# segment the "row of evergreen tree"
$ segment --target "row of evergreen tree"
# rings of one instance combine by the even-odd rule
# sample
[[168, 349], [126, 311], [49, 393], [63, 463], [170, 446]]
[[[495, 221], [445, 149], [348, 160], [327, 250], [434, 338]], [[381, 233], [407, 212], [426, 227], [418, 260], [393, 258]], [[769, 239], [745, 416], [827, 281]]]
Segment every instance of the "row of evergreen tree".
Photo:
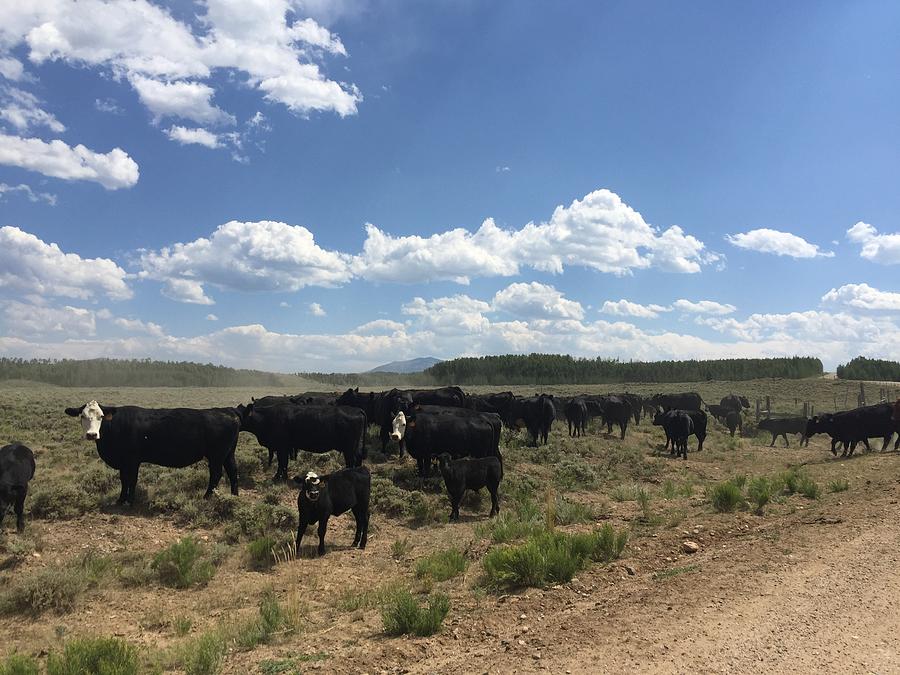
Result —
[[147, 387], [161, 386], [166, 387], [286, 386], [293, 377], [253, 370], [241, 370], [209, 364], [141, 359], [126, 360], [108, 359], [75, 360], [71, 359], [56, 360], [43, 359], [0, 358], [0, 380], [21, 379], [63, 386], [90, 387], [118, 386]]
[[736, 381], [763, 378], [780, 378], [797, 379], [823, 375], [823, 365], [819, 358], [798, 356], [787, 358], [696, 360], [643, 362], [601, 358], [591, 359], [552, 354], [529, 354], [457, 358], [439, 363], [425, 371], [436, 383], [469, 385], [542, 384], [591, 384], [625, 382], [691, 382], [715, 380]]
[[844, 364], [837, 366], [836, 373], [838, 378], [856, 380], [891, 381], [900, 381], [900, 363], [894, 361], [868, 358], [859, 356]]

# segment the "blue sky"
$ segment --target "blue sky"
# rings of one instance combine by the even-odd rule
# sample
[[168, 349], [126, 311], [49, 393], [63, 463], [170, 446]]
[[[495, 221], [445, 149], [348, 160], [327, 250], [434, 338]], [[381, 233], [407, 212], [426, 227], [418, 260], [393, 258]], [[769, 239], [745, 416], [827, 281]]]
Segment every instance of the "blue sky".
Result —
[[899, 6], [890, 2], [684, 3], [389, 2], [376, 0], [208, 0], [201, 2], [33, 0], [0, 8], [0, 355], [55, 357], [107, 356], [187, 359], [277, 370], [352, 371], [415, 356], [548, 351], [642, 359], [811, 354], [830, 367], [859, 354], [899, 359], [900, 190], [900, 87]]

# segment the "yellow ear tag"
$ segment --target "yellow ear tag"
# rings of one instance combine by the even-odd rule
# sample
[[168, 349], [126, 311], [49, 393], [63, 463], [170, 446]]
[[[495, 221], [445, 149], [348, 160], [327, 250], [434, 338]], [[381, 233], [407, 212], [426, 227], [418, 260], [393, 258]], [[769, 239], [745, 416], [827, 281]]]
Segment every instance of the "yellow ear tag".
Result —
[[110, 413], [105, 413], [103, 417], [104, 420], [111, 420], [113, 415]]
[[407, 423], [407, 427], [410, 428], [416, 427], [414, 426], [416, 425], [415, 421], [411, 421]]

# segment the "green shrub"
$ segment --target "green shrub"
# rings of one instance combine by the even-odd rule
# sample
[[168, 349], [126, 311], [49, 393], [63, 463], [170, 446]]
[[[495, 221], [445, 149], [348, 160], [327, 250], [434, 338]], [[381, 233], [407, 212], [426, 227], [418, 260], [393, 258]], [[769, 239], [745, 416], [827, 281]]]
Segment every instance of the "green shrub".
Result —
[[181, 648], [180, 655], [181, 664], [185, 671], [186, 675], [214, 675], [219, 672], [226, 647], [226, 643], [219, 631], [214, 630], [202, 634], [197, 638], [190, 641]]
[[176, 635], [179, 637], [184, 637], [189, 633], [192, 627], [192, 621], [188, 616], [180, 615], [173, 620], [172, 626]]
[[652, 520], [652, 512], [650, 507], [651, 501], [651, 493], [642, 487], [639, 487], [636, 492], [636, 500], [641, 509], [642, 514], [641, 517], [646, 523]]
[[802, 477], [802, 473], [796, 468], [794, 467], [779, 474], [778, 481], [783, 487], [784, 492], [789, 495], [793, 494], [799, 491], [799, 488]]
[[279, 544], [272, 535], [266, 535], [250, 542], [247, 546], [247, 552], [250, 568], [257, 570], [269, 570], [274, 566], [275, 562], [272, 551]]
[[821, 495], [821, 489], [818, 483], [808, 476], [802, 476], [797, 490], [805, 497], [809, 499], [818, 499]]
[[398, 560], [404, 558], [412, 548], [408, 537], [403, 537], [405, 538], [395, 540], [391, 545], [391, 553], [392, 557]]
[[509, 503], [507, 508], [498, 516], [493, 519], [480, 523], [476, 528], [476, 534], [481, 537], [486, 537], [497, 543], [504, 543], [520, 539], [545, 529], [545, 521], [543, 515], [537, 505], [530, 498]]
[[451, 548], [446, 550], [433, 553], [419, 560], [416, 565], [416, 577], [429, 577], [436, 581], [444, 581], [460, 574], [466, 570], [468, 563], [463, 554], [457, 548]]
[[708, 498], [717, 512], [733, 512], [743, 504], [744, 500], [741, 490], [736, 484], [729, 480], [716, 484], [709, 488], [708, 493]]
[[6, 613], [27, 613], [35, 616], [45, 611], [51, 610], [57, 613], [64, 613], [72, 610], [75, 606], [76, 600], [88, 587], [88, 581], [81, 571], [72, 566], [51, 566], [40, 570], [26, 577], [19, 579], [0, 597], [0, 607]]
[[739, 490], [743, 490], [747, 482], [747, 474], [738, 474], [728, 479], [728, 483], [729, 482], [736, 486]]
[[65, 646], [62, 654], [50, 653], [47, 663], [47, 675], [136, 675], [138, 671], [137, 651], [134, 646], [116, 638], [84, 638], [70, 641]]
[[561, 489], [568, 490], [576, 488], [586, 489], [595, 485], [597, 481], [597, 477], [596, 473], [592, 467], [579, 457], [567, 456], [555, 463], [555, 482]]
[[771, 479], [762, 476], [753, 478], [748, 482], [747, 493], [750, 500], [756, 507], [756, 513], [762, 515], [765, 507], [771, 500], [776, 490]]
[[385, 632], [393, 636], [408, 634], [422, 637], [431, 635], [439, 631], [450, 606], [449, 598], [445, 595], [438, 593], [428, 596], [427, 606], [421, 606], [418, 601], [406, 590], [394, 594], [382, 609], [382, 619]]
[[205, 585], [214, 576], [215, 568], [211, 562], [202, 559], [203, 550], [199, 543], [191, 537], [185, 537], [155, 555], [152, 565], [158, 575], [160, 583], [167, 586], [178, 588], [185, 588], [195, 585]]
[[0, 662], [0, 675], [39, 675], [39, 664], [31, 657], [19, 654], [11, 654], [2, 662]]
[[28, 499], [28, 504], [32, 517], [40, 519], [63, 520], [76, 518], [88, 512], [96, 509], [100, 503], [99, 498], [88, 495], [80, 485], [70, 477], [66, 477], [63, 481], [43, 483], [31, 490]]
[[845, 479], [836, 479], [829, 482], [828, 487], [829, 491], [833, 493], [842, 492], [849, 490], [849, 482]]
[[569, 582], [576, 572], [584, 568], [590, 561], [607, 562], [620, 556], [627, 540], [627, 534], [623, 531], [618, 533], [610, 524], [606, 524], [596, 532], [571, 534], [553, 531], [544, 531], [533, 534], [522, 544], [493, 549], [484, 556], [483, 563], [486, 585], [496, 588], [505, 587], [540, 587], [550, 583]]
[[583, 503], [570, 501], [561, 497], [557, 499], [555, 510], [555, 525], [566, 525], [578, 523], [588, 523], [596, 520], [597, 515], [593, 506]]

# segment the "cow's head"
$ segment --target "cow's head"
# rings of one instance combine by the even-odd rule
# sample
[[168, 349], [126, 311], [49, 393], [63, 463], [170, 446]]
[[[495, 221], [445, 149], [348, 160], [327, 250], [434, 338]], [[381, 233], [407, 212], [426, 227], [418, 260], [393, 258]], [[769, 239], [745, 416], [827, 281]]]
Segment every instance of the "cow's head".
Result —
[[116, 408], [112, 407], [101, 407], [97, 400], [93, 400], [88, 403], [80, 407], [65, 408], [65, 413], [70, 416], [75, 417], [79, 417], [87, 440], [99, 440], [102, 422], [111, 419], [116, 412]]
[[390, 434], [391, 440], [398, 441], [402, 440], [405, 434], [407, 426], [413, 426], [414, 422], [408, 423], [405, 415], [401, 410], [393, 417], [392, 424], [392, 429]]
[[301, 490], [301, 494], [308, 502], [317, 502], [321, 494], [322, 480], [314, 471], [308, 471], [304, 477], [296, 476], [293, 480], [300, 485]]
[[739, 400], [742, 407], [745, 408], [749, 408], [750, 406], [749, 400], [744, 396], [739, 396]]

